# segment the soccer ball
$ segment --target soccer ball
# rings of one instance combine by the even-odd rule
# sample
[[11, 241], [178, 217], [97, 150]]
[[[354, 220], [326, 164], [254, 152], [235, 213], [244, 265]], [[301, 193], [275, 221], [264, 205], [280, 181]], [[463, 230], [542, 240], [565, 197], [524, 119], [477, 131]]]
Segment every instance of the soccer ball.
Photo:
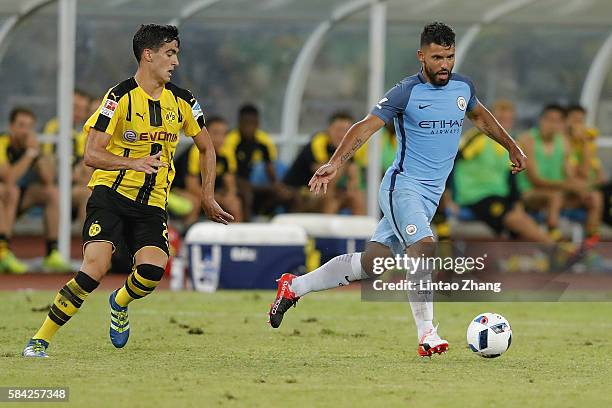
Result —
[[467, 330], [467, 342], [470, 349], [475, 353], [486, 358], [493, 358], [498, 357], [506, 351], [510, 346], [512, 338], [512, 331], [509, 323], [503, 316], [493, 313], [482, 313], [475, 317], [471, 322]]

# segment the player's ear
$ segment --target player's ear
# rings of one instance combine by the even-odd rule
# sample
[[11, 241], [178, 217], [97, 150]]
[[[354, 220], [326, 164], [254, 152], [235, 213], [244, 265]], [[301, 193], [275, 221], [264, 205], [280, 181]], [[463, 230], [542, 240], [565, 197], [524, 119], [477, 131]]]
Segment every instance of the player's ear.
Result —
[[142, 59], [147, 62], [151, 62], [152, 60], [152, 50], [150, 49], [144, 49], [142, 55]]
[[422, 50], [420, 49], [418, 50], [417, 51], [417, 58], [422, 64], [424, 61], [424, 54]]

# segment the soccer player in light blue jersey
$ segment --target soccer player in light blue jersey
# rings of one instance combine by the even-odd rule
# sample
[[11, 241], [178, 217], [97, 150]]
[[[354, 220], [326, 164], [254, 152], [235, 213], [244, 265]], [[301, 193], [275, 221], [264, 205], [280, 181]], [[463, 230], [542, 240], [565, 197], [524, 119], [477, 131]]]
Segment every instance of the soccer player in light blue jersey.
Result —
[[[275, 328], [280, 326], [284, 313], [307, 293], [346, 285], [351, 282], [374, 276], [374, 260], [399, 254], [414, 257], [433, 255], [433, 234], [430, 226], [456, 155], [463, 124], [466, 115], [479, 129], [508, 150], [514, 174], [524, 169], [526, 157], [509, 135], [477, 98], [474, 86], [468, 77], [452, 73], [455, 56], [455, 32], [445, 24], [435, 22], [424, 27], [417, 56], [421, 64], [420, 72], [402, 80], [385, 95], [366, 117], [352, 126], [328, 162], [317, 170], [309, 184], [312, 191], [325, 193], [329, 182], [335, 177], [338, 171], [371, 136], [387, 123], [394, 122], [398, 146], [395, 162], [387, 171], [380, 186], [379, 201], [383, 216], [364, 252], [338, 256], [314, 271], [298, 277], [284, 273], [279, 280], [277, 296], [269, 311], [270, 323]], [[444, 352], [448, 349], [448, 342], [440, 338], [433, 324], [433, 292], [410, 290], [408, 295], [419, 338], [418, 354], [425, 357]], [[430, 276], [431, 271], [417, 271], [416, 276]]]

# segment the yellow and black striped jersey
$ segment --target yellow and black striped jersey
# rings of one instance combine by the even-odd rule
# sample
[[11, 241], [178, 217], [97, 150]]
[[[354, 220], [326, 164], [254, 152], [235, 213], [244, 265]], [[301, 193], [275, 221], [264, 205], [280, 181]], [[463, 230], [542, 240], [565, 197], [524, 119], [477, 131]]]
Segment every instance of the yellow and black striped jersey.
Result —
[[187, 137], [192, 137], [198, 134], [204, 126], [204, 117], [201, 107], [190, 91], [182, 89], [171, 83], [167, 83], [158, 99], [154, 99], [143, 90], [133, 77], [108, 90], [101, 105], [85, 124], [84, 131], [88, 133], [91, 128], [110, 134], [111, 138], [106, 148], [111, 153], [125, 157], [140, 158], [162, 152], [160, 160], [169, 164], [168, 168], [160, 167], [157, 173], [149, 174], [132, 170], [119, 170], [111, 171], [96, 169], [89, 183], [90, 188], [99, 185], [104, 185], [137, 202], [159, 207], [165, 209], [169, 190], [175, 174], [173, 160], [181, 128]]
[[0, 165], [6, 164], [11, 165], [21, 158], [27, 149], [25, 148], [16, 148], [11, 145], [11, 137], [9, 133], [4, 132], [0, 134]]
[[275, 161], [277, 157], [277, 150], [270, 136], [265, 132], [259, 129], [256, 130], [254, 139], [250, 140], [243, 138], [238, 129], [229, 132], [224, 142], [223, 151], [233, 155], [236, 159], [237, 163], [237, 176], [244, 178], [249, 179], [253, 165], [263, 161], [267, 163]]
[[[226, 174], [236, 174], [237, 170], [237, 161], [232, 151], [225, 151], [216, 152], [216, 169], [215, 190], [226, 187], [223, 184], [223, 176]], [[190, 149], [188, 153], [187, 164], [187, 175], [194, 176], [200, 178], [200, 155], [199, 150], [195, 144]]]
[[[73, 165], [82, 160], [86, 142], [87, 133], [81, 129], [75, 129], [72, 131], [73, 145]], [[50, 136], [56, 138], [59, 132], [59, 123], [57, 118], [53, 118], [46, 123], [43, 132], [46, 136]], [[55, 143], [48, 142], [41, 145], [41, 153], [48, 155], [55, 155], [57, 148], [57, 139]]]

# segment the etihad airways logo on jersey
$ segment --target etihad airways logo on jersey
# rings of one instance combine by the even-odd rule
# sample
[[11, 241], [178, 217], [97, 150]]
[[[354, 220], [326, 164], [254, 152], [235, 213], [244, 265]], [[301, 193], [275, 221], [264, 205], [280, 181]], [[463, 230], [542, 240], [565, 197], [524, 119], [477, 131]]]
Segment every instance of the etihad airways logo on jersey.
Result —
[[132, 143], [138, 141], [159, 141], [176, 142], [178, 139], [178, 135], [176, 134], [164, 131], [150, 132], [137, 133], [131, 130], [127, 130], [123, 136], [124, 140]]
[[439, 134], [456, 133], [460, 133], [463, 125], [463, 118], [459, 120], [425, 120], [419, 122], [419, 127], [423, 129], [432, 129], [430, 134]]

